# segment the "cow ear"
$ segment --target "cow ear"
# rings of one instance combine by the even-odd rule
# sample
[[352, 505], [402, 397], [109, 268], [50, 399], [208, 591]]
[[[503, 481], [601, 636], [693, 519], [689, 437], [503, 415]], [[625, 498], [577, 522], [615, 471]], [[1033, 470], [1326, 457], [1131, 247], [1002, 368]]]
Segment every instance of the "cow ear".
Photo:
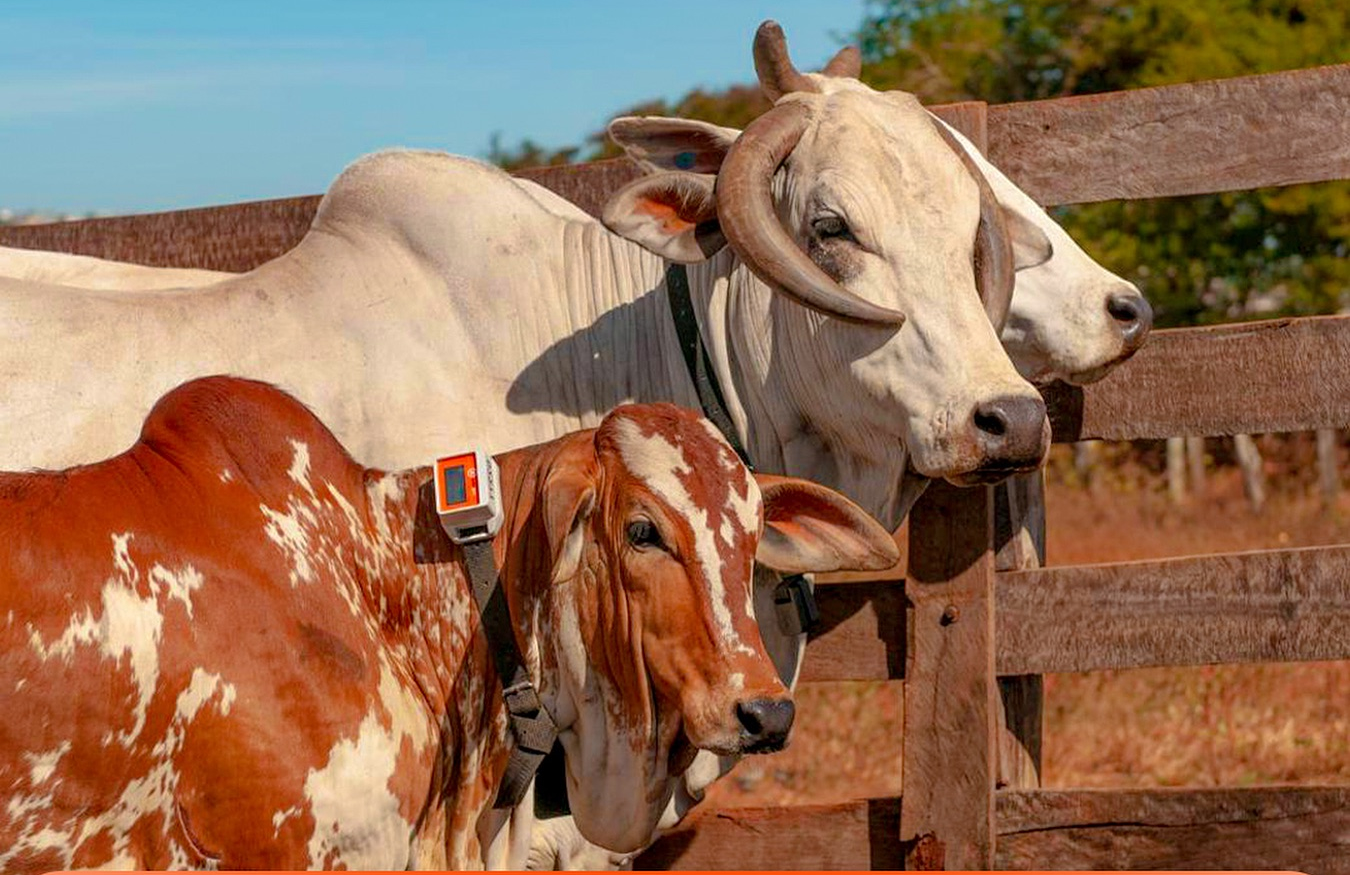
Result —
[[586, 524], [594, 510], [596, 497], [593, 479], [584, 472], [571, 467], [554, 469], [547, 477], [544, 486], [544, 522], [553, 572], [551, 580], [555, 583], [574, 577], [580, 567], [587, 528]]
[[635, 161], [648, 173], [674, 170], [716, 175], [730, 146], [740, 136], [740, 131], [693, 120], [657, 117], [621, 117], [609, 122], [608, 133], [615, 143], [624, 149], [628, 157]]
[[1043, 229], [1022, 212], [1005, 208], [1003, 212], [1007, 229], [1012, 241], [1014, 257], [1014, 269], [1018, 271], [1038, 266], [1050, 260], [1053, 256], [1053, 245]]
[[706, 260], [726, 245], [717, 220], [714, 191], [715, 176], [681, 172], [665, 172], [637, 179], [614, 194], [604, 208], [602, 218], [607, 228], [666, 259], [681, 263], [696, 263]]
[[755, 560], [772, 569], [786, 573], [821, 573], [840, 570], [878, 570], [892, 567], [899, 559], [899, 550], [891, 534], [858, 506], [835, 491], [808, 481], [762, 474], [755, 474], [763, 496], [765, 526]]

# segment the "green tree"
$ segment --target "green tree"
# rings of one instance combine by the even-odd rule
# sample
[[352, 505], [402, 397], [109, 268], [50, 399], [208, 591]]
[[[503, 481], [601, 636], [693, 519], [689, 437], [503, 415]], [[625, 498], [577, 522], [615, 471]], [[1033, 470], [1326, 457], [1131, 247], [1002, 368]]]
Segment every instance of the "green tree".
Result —
[[[769, 108], [770, 104], [757, 85], [736, 85], [721, 91], [694, 89], [672, 104], [660, 99], [642, 102], [611, 115], [611, 119], [623, 116], [664, 116], [697, 119], [728, 127], [742, 128]], [[497, 135], [491, 139], [486, 159], [508, 170], [617, 157], [622, 152], [609, 139], [604, 129], [588, 135], [583, 145], [550, 151], [528, 139], [511, 148], [503, 147]]]
[[[1000, 103], [1218, 78], [1341, 62], [1350, 59], [1350, 5], [1324, 0], [1146, 0], [1125, 4], [1095, 0], [872, 0], [857, 35], [865, 57], [863, 78], [875, 87], [911, 90], [930, 102], [977, 99]], [[1069, 232], [1107, 266], [1138, 283], [1157, 308], [1160, 324], [1175, 325], [1284, 313], [1324, 313], [1346, 305], [1350, 279], [1350, 183], [1335, 183], [1216, 195], [1088, 205], [1056, 210]]]

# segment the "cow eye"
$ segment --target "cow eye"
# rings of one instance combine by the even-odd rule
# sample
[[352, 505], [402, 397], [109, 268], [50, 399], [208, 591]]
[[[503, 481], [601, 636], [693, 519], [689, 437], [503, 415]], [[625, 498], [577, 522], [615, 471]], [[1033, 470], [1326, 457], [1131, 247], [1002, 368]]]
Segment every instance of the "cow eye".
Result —
[[812, 228], [817, 237], [821, 239], [840, 239], [855, 242], [857, 241], [844, 219], [836, 215], [829, 214], [818, 217], [812, 221]]
[[629, 523], [626, 530], [627, 539], [630, 545], [639, 548], [653, 548], [664, 549], [664, 544], [657, 528], [650, 520], [638, 519]]

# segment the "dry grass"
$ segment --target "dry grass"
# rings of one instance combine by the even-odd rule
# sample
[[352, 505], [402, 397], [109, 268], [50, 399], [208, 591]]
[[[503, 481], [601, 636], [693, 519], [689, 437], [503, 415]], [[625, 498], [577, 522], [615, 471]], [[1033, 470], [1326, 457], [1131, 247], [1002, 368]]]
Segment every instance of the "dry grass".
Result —
[[[1051, 787], [1138, 787], [1350, 782], [1350, 662], [1153, 669], [1049, 676], [1045, 683], [1044, 784]], [[1179, 507], [1169, 506], [1159, 477], [1127, 464], [1088, 488], [1072, 483], [1061, 455], [1048, 492], [1048, 553], [1052, 564], [1078, 564], [1218, 552], [1350, 542], [1350, 499], [1329, 510], [1299, 489], [1275, 494], [1259, 517], [1248, 508], [1235, 473], [1227, 470], [1209, 481], [1205, 495]], [[749, 758], [710, 791], [710, 803], [719, 807], [821, 803], [900, 793], [900, 729], [902, 685], [897, 683], [815, 684], [798, 691], [799, 716], [792, 746], [778, 756]]]

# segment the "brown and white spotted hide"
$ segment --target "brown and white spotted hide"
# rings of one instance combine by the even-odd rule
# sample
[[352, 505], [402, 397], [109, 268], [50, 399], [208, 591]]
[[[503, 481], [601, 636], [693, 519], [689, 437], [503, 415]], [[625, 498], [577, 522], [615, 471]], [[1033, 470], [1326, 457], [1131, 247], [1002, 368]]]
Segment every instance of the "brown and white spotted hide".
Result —
[[[0, 604], [6, 657], [0, 664], [0, 788], [0, 870], [13, 873], [82, 868], [480, 868], [504, 818], [490, 810], [511, 748], [499, 688], [460, 562], [433, 515], [426, 468], [390, 474], [358, 466], [308, 409], [268, 385], [215, 376], [187, 384], [159, 401], [130, 451], [101, 463], [57, 472], [0, 475]], [[590, 431], [500, 456], [507, 521], [495, 546], [521, 650], [562, 733], [572, 788], [602, 786], [609, 795], [574, 795], [578, 826], [589, 840], [618, 846], [647, 837], [689, 748], [742, 752], [765, 740], [745, 718], [759, 701], [787, 699], [762, 649], [749, 605], [751, 559], [757, 548], [816, 562], [830, 550], [869, 554], [891, 541], [853, 506], [810, 484], [757, 486], [699, 419], [668, 407], [627, 407]]]

